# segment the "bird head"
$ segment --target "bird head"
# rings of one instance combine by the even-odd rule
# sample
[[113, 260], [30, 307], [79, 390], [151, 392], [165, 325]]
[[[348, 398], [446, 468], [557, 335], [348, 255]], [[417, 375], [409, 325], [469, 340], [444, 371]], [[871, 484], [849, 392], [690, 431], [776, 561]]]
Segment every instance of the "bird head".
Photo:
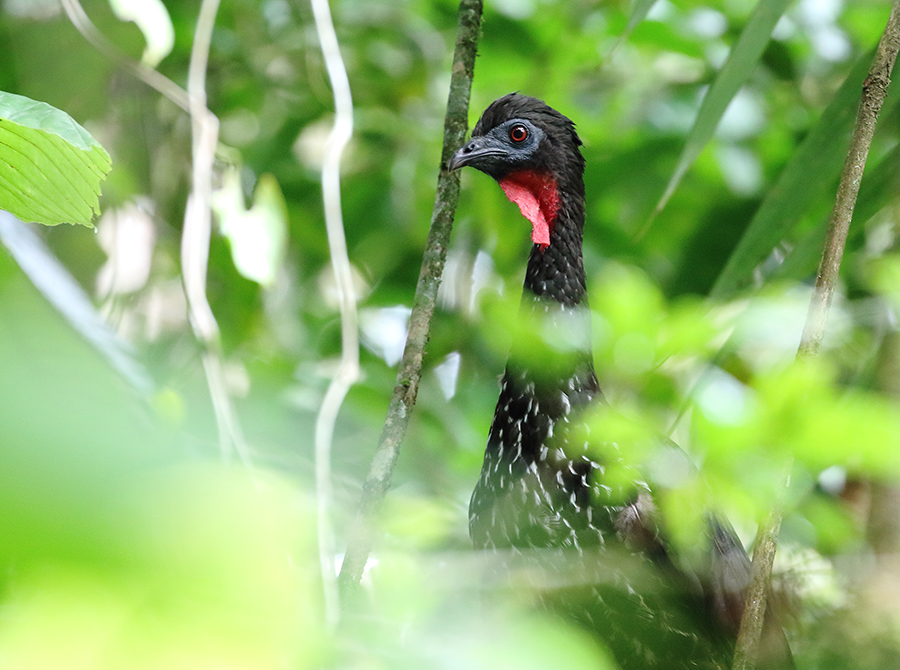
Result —
[[579, 148], [581, 143], [572, 121], [538, 99], [515, 93], [511, 93], [493, 102], [484, 112], [473, 130], [472, 137], [450, 160], [448, 166], [451, 171], [469, 165], [496, 179], [510, 200], [516, 203], [525, 217], [532, 222], [532, 241], [545, 249], [550, 243], [550, 236], [565, 197], [580, 198], [583, 203], [584, 191], [583, 179], [584, 161]]

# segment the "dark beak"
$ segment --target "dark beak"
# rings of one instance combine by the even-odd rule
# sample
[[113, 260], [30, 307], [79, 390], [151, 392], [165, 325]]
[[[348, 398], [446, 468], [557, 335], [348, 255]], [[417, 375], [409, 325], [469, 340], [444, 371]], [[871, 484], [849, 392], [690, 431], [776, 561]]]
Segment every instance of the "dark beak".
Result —
[[454, 154], [450, 159], [448, 163], [448, 170], [453, 171], [458, 169], [466, 165], [465, 158], [466, 158], [463, 152], [464, 146]]
[[472, 139], [456, 152], [451, 158], [448, 163], [448, 170], [453, 171], [465, 166], [471, 166], [483, 170], [486, 166], [485, 160], [494, 157], [507, 155], [507, 151], [500, 147], [493, 145], [489, 138], [481, 137], [477, 137]]

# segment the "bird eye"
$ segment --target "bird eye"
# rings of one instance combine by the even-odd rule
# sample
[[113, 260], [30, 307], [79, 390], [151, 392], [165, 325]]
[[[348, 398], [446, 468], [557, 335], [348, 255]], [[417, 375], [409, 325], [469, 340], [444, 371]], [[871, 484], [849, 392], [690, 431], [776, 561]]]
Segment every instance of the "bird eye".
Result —
[[524, 125], [520, 124], [516, 124], [510, 128], [509, 133], [510, 138], [513, 142], [520, 143], [524, 141], [528, 136], [528, 130]]

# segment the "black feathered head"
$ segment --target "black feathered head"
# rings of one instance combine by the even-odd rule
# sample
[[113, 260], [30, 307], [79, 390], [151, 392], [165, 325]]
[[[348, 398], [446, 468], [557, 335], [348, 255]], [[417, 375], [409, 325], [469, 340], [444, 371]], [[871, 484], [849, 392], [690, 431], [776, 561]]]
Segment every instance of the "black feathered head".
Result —
[[480, 170], [499, 180], [508, 173], [520, 169], [541, 169], [551, 172], [558, 180], [568, 176], [580, 179], [583, 175], [584, 160], [579, 149], [582, 143], [571, 120], [540, 100], [514, 92], [496, 100], [487, 108], [473, 130], [471, 140], [454, 155], [450, 162], [450, 170], [468, 165]]
[[510, 200], [518, 204], [522, 214], [533, 223], [533, 242], [545, 248], [550, 242], [550, 235], [560, 209], [578, 208], [583, 215], [584, 186], [583, 177], [585, 162], [580, 150], [581, 143], [572, 121], [540, 100], [514, 92], [496, 100], [487, 108], [474, 128], [470, 141], [454, 154], [448, 166], [451, 171], [469, 165], [496, 179]]

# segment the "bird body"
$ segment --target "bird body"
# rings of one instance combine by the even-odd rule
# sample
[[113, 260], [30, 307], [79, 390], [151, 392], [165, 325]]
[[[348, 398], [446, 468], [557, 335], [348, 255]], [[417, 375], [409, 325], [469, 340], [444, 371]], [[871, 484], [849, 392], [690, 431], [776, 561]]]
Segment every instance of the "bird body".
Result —
[[[615, 533], [615, 511], [596, 504], [604, 495], [600, 474], [604, 466], [593, 459], [591, 445], [584, 439], [589, 427], [583, 422], [585, 410], [602, 398], [592, 360], [582, 241], [585, 214], [584, 161], [573, 122], [539, 100], [513, 93], [491, 104], [473, 130], [472, 139], [451, 159], [451, 170], [468, 164], [491, 175], [532, 224], [532, 247], [525, 274], [521, 317], [538, 336], [513, 344], [490, 431], [482, 472], [470, 504], [470, 532], [477, 548], [587, 546], [605, 543], [606, 535]], [[551, 357], [535, 355], [535, 346], [562, 341], [568, 345]]]
[[[729, 666], [734, 632], [723, 628], [705, 604], [709, 599], [699, 588], [697, 579], [676, 567], [656, 526], [650, 487], [637, 479], [624, 485], [606, 481], [607, 468], [621, 460], [617, 444], [590, 439], [589, 408], [604, 401], [593, 366], [582, 243], [585, 215], [584, 162], [574, 122], [537, 99], [513, 93], [492, 102], [474, 128], [471, 140], [450, 159], [449, 169], [471, 166], [493, 177], [532, 225], [532, 246], [525, 275], [520, 317], [527, 326], [513, 343], [490, 430], [481, 475], [472, 495], [469, 513], [470, 534], [477, 549], [520, 553], [533, 548], [543, 566], [557, 572], [575, 564], [577, 569], [538, 596], [546, 605], [563, 611], [598, 633], [625, 668], [712, 668]], [[738, 547], [745, 562], [747, 557], [731, 530], [718, 525], [729, 548]], [[739, 568], [749, 575], [749, 562]]]

